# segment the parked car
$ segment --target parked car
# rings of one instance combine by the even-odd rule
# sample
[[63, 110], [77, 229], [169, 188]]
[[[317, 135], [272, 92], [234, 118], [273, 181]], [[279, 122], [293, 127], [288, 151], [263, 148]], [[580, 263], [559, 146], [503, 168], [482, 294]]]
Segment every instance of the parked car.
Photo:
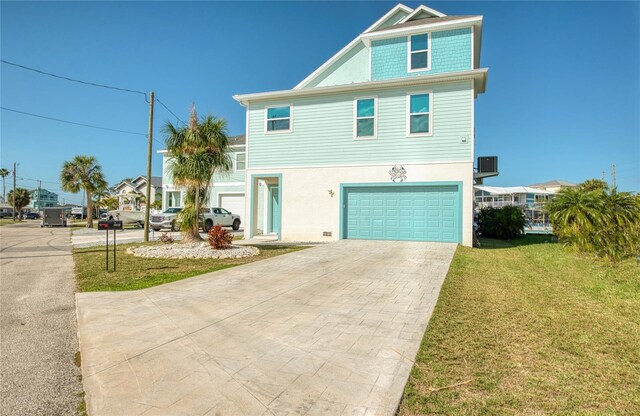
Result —
[[41, 217], [39, 213], [37, 212], [27, 212], [29, 213], [24, 213], [23, 215], [25, 219], [38, 219]]
[[149, 226], [155, 231], [159, 231], [162, 229], [169, 229], [172, 231], [177, 231], [179, 227], [176, 221], [178, 215], [182, 209], [182, 208], [173, 207], [166, 210], [161, 214], [150, 215]]
[[0, 218], [12, 218], [12, 210], [1, 210], [0, 213]]
[[[208, 232], [211, 227], [218, 225], [230, 227], [234, 230], [239, 230], [241, 223], [241, 219], [239, 215], [233, 214], [223, 208], [216, 207], [211, 209], [206, 207], [201, 209], [200, 220], [200, 226], [204, 232]], [[159, 231], [162, 229], [169, 229], [172, 231], [176, 231], [180, 229], [180, 224], [178, 215], [182, 208], [170, 208], [161, 214], [157, 215], [151, 215], [149, 225], [155, 231]]]

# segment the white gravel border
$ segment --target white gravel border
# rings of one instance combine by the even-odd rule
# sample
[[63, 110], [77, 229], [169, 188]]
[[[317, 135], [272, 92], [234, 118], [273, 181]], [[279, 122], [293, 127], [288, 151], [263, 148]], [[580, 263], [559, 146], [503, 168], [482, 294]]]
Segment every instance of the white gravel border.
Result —
[[222, 250], [215, 250], [210, 246], [208, 242], [199, 242], [195, 243], [183, 243], [161, 244], [149, 246], [145, 246], [131, 247], [127, 248], [127, 253], [137, 257], [156, 258], [195, 259], [202, 259], [211, 258], [218, 259], [241, 258], [254, 256], [260, 253], [258, 248], [250, 246], [244, 246], [232, 245], [230, 248]]

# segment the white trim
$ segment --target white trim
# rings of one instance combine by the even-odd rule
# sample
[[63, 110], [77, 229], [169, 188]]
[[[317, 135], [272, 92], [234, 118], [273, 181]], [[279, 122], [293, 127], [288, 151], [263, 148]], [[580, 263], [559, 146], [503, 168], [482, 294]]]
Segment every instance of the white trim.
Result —
[[471, 100], [472, 101], [471, 105], [472, 109], [471, 120], [471, 135], [470, 133], [471, 141], [471, 153], [472, 159], [475, 163], [475, 82], [472, 81], [472, 85]]
[[[284, 103], [286, 104], [267, 106], [264, 109], [264, 135], [283, 134], [293, 133], [293, 103]], [[285, 107], [289, 107], [289, 117], [283, 117], [268, 119], [268, 110], [272, 108], [283, 108]], [[289, 120], [289, 130], [268, 130], [268, 121], [281, 120], [286, 120]]]
[[475, 69], [475, 26], [472, 25], [471, 28], [471, 68], [469, 69]]
[[[353, 115], [354, 125], [354, 131], [353, 136], [354, 140], [360, 141], [377, 140], [378, 124], [378, 98], [377, 94], [372, 96], [368, 96], [354, 97], [354, 111]], [[357, 104], [359, 100], [366, 100], [369, 99], [374, 99], [374, 113], [373, 117], [374, 123], [374, 127], [373, 136], [365, 136], [359, 137], [357, 134], [357, 122], [359, 118], [357, 114]], [[360, 117], [363, 119], [372, 117]]]
[[241, 95], [233, 95], [234, 99], [244, 105], [251, 101], [260, 101], [289, 99], [297, 97], [301, 97], [332, 94], [343, 92], [354, 92], [376, 88], [391, 88], [402, 87], [460, 80], [475, 79], [481, 83], [478, 87], [478, 92], [484, 92], [484, 82], [487, 76], [488, 68], [474, 69], [476, 70], [420, 75], [409, 77], [386, 80], [365, 82], [350, 84], [321, 87], [306, 89], [276, 91]]
[[447, 15], [443, 13], [436, 10], [423, 5], [422, 5], [412, 11], [410, 14], [400, 21], [399, 23], [403, 23], [408, 21], [415, 16], [424, 11], [425, 12], [437, 17], [444, 17]]
[[[413, 35], [407, 36], [407, 72], [409, 73], [422, 72], [431, 70], [431, 59], [432, 55], [431, 40], [431, 32], [426, 32]], [[422, 68], [412, 69], [411, 64], [412, 60], [411, 59], [413, 53], [421, 53], [423, 52], [427, 52], [427, 68]], [[411, 51], [412, 43], [412, 37], [421, 35], [427, 35], [427, 49], [420, 50], [416, 51]]]
[[341, 168], [345, 167], [350, 168], [378, 166], [392, 166], [396, 164], [400, 164], [404, 166], [432, 165], [451, 164], [471, 164], [473, 168], [474, 160], [453, 160], [451, 161], [444, 161], [420, 162], [410, 162], [396, 161], [385, 163], [348, 164], [326, 165], [305, 165], [287, 166], [261, 167], [251, 168], [250, 174], [254, 175], [262, 173], [269, 173], [274, 170], [291, 169], [326, 168]]
[[[433, 136], [433, 110], [434, 112], [433, 103], [433, 90], [426, 90], [422, 91], [414, 91], [406, 93], [406, 137], [424, 137]], [[426, 133], [410, 133], [410, 116], [412, 115], [410, 107], [410, 102], [411, 96], [418, 95], [422, 95], [427, 93], [429, 96], [429, 113], [414, 113], [417, 115], [421, 115], [428, 114], [429, 126], [429, 131]]]
[[380, 31], [360, 35], [363, 41], [364, 39], [376, 40], [403, 36], [407, 36], [411, 34], [419, 33], [427, 31], [432, 31], [457, 28], [460, 27], [469, 27], [469, 25], [482, 24], [483, 16], [475, 16], [477, 17], [463, 18], [458, 20], [454, 20], [432, 23], [426, 23], [422, 25], [411, 26], [398, 28], [391, 28]]
[[[241, 151], [243, 152], [236, 152], [235, 151], [233, 160], [234, 168], [234, 172], [241, 172], [246, 171], [247, 163], [246, 165], [247, 155], [246, 157], [247, 152], [245, 151]], [[243, 169], [238, 169], [237, 167], [238, 159], [238, 155], [240, 154], [244, 154], [245, 156], [245, 162], [244, 160], [245, 168]]]
[[[293, 88], [295, 90], [300, 89], [306, 86], [314, 79], [332, 64], [344, 55], [361, 40], [361, 35], [359, 35], [343, 48], [330, 58]], [[401, 10], [410, 13], [412, 9], [402, 4], [398, 4], [362, 33], [366, 33], [377, 28], [396, 12]]]
[[368, 80], [369, 82], [372, 81], [372, 52], [373, 50], [370, 43], [369, 42], [368, 51]]
[[362, 33], [367, 33], [378, 28], [381, 25], [387, 21], [391, 16], [399, 11], [403, 11], [409, 13], [409, 14], [413, 12], [413, 9], [410, 8], [400, 3], [399, 3], [383, 16]]

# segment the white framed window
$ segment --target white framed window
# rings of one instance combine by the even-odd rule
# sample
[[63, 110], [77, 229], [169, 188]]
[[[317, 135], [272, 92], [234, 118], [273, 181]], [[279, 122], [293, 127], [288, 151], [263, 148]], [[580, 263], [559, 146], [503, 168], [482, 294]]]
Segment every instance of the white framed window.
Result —
[[431, 66], [431, 38], [430, 33], [426, 33], [410, 36], [409, 36], [408, 59], [408, 72], [413, 72], [430, 70]]
[[291, 132], [293, 128], [293, 105], [287, 105], [283, 106], [265, 107], [265, 134], [282, 133]]
[[362, 97], [354, 99], [354, 139], [359, 140], [375, 139], [377, 136], [377, 97], [373, 96], [374, 97]]
[[433, 91], [422, 91], [420, 92], [412, 92], [407, 94], [407, 120], [406, 122], [407, 136], [431, 136], [433, 132], [433, 110], [432, 106], [433, 98]]
[[235, 155], [235, 170], [238, 171], [244, 171], [246, 168], [246, 152], [237, 152]]

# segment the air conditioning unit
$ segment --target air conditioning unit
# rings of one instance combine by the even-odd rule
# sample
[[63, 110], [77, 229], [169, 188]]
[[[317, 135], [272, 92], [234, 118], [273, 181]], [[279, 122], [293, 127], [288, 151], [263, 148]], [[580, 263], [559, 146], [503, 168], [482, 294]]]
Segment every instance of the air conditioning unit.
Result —
[[478, 157], [477, 162], [477, 173], [498, 173], [498, 156], [487, 156], [485, 157]]

